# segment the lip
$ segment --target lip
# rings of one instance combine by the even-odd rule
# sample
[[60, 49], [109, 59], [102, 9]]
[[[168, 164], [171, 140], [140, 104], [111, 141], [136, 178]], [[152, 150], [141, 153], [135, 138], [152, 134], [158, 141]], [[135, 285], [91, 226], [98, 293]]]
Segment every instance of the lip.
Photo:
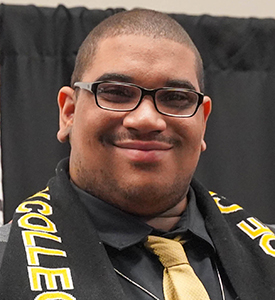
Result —
[[132, 140], [134, 141], [128, 141], [116, 142], [115, 145], [116, 146], [120, 148], [127, 149], [132, 149], [144, 151], [163, 150], [168, 150], [172, 148], [173, 146], [170, 144], [164, 142], [154, 141], [138, 141]]
[[114, 145], [121, 154], [125, 157], [134, 162], [147, 163], [152, 163], [161, 161], [164, 157], [173, 147], [172, 145], [167, 143], [156, 141], [136, 141], [126, 141], [118, 142]]

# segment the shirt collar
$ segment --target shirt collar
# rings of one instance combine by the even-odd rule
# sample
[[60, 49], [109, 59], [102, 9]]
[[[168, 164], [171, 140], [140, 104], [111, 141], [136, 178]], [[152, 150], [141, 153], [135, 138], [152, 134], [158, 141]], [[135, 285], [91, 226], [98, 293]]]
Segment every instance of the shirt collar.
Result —
[[148, 225], [137, 218], [136, 216], [126, 213], [110, 204], [95, 197], [82, 190], [76, 186], [72, 183], [73, 187], [77, 193], [81, 201], [87, 209], [91, 217], [93, 223], [97, 231], [102, 242], [120, 250], [121, 250], [145, 240], [148, 235], [152, 232], [153, 228]]
[[203, 218], [196, 204], [195, 194], [191, 186], [188, 195], [189, 203], [180, 220], [176, 227], [173, 231], [165, 233], [166, 232], [156, 232], [153, 228], [142, 221], [136, 216], [126, 213], [110, 204], [95, 197], [80, 189], [72, 183], [73, 188], [77, 193], [81, 201], [87, 209], [91, 217], [91, 219], [103, 243], [113, 247], [119, 250], [129, 247], [140, 242], [145, 242], [148, 235], [152, 234], [152, 232], [166, 237], [178, 235], [185, 235], [190, 232], [208, 243], [214, 248], [212, 241], [206, 230]]
[[195, 193], [192, 187], [190, 187], [188, 195], [189, 202], [187, 207], [175, 229], [175, 231], [180, 233], [189, 232], [189, 231], [194, 235], [205, 241], [211, 245], [214, 249], [214, 245], [206, 229], [204, 220], [197, 206]]

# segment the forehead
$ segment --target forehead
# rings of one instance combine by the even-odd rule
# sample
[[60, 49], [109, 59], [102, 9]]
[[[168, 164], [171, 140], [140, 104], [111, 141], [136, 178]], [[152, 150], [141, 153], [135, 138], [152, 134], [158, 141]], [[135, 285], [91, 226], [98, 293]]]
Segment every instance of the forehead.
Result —
[[148, 88], [154, 88], [164, 86], [166, 82], [177, 81], [190, 81], [193, 86], [198, 89], [198, 82], [196, 68], [196, 60], [195, 55], [190, 48], [183, 44], [164, 38], [155, 38], [139, 35], [123, 35], [121, 36], [109, 37], [99, 41], [97, 49], [93, 59], [91, 67], [84, 73], [83, 81], [93, 81], [105, 79], [113, 80], [108, 78], [109, 74], [114, 74], [123, 75], [128, 78], [132, 82]]

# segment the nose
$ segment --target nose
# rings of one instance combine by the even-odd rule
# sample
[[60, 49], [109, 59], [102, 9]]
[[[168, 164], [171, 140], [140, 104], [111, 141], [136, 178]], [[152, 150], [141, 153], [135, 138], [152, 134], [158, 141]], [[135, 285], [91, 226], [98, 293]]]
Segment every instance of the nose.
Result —
[[139, 106], [134, 110], [126, 114], [123, 121], [123, 126], [128, 129], [132, 129], [144, 134], [151, 132], [160, 132], [164, 131], [167, 127], [166, 121], [164, 116], [157, 111], [154, 105], [153, 100], [151, 96], [145, 96]]

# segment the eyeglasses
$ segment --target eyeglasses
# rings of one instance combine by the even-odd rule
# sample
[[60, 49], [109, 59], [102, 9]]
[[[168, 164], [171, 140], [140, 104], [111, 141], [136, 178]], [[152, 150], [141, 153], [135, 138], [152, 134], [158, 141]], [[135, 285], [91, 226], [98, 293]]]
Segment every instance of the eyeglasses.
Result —
[[148, 89], [129, 83], [106, 81], [98, 81], [92, 83], [80, 82], [76, 82], [74, 86], [88, 91], [94, 94], [97, 106], [103, 109], [112, 111], [123, 112], [132, 111], [139, 106], [144, 96], [147, 95], [152, 96], [156, 110], [160, 113], [168, 116], [185, 118], [192, 117], [197, 111], [199, 107], [203, 102], [204, 94], [189, 89], [166, 87], [155, 89]]

